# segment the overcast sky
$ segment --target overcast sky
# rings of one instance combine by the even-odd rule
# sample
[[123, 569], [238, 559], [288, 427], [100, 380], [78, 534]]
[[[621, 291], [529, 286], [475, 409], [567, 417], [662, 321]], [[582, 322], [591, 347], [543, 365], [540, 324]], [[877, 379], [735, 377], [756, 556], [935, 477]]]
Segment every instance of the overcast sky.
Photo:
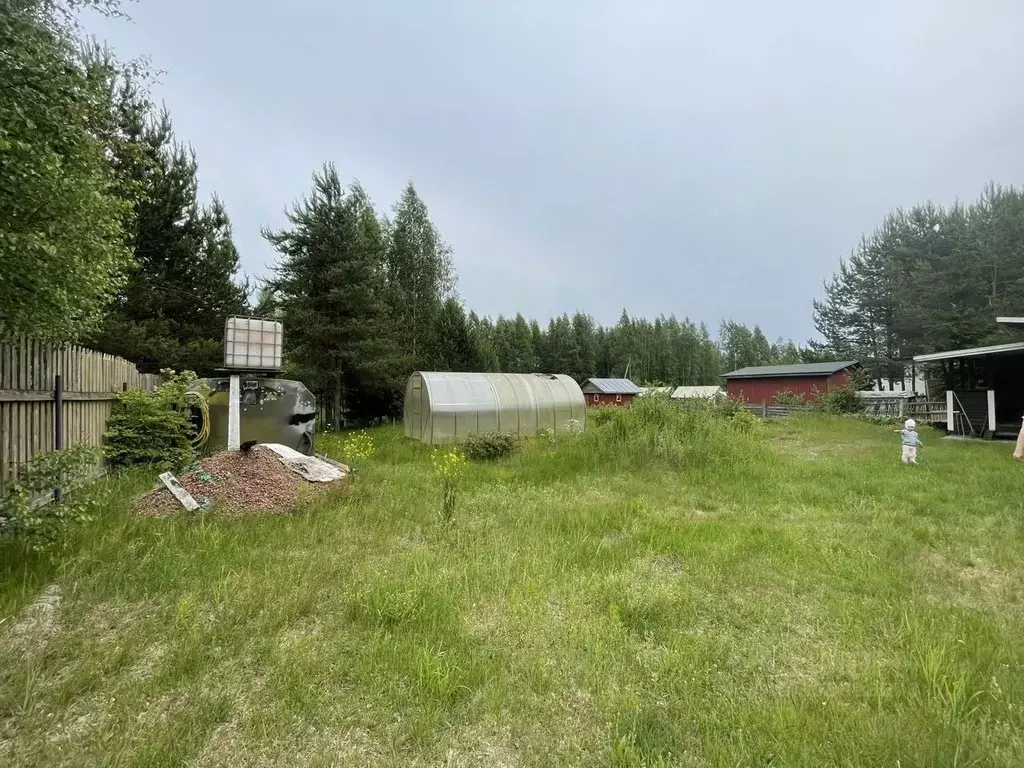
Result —
[[637, 315], [677, 314], [715, 326], [726, 317], [761, 326], [769, 336], [812, 336], [811, 301], [843, 255], [892, 208], [924, 201], [973, 200], [989, 180], [1012, 185], [1024, 181], [1024, 4], [1018, 0], [871, 0], [840, 4], [811, 0], [704, 2], [628, 0], [372, 0], [143, 0], [128, 7], [133, 23], [83, 19], [123, 59], [145, 54], [164, 72], [153, 93], [169, 107], [177, 134], [197, 149], [203, 194], [219, 193], [232, 218], [246, 273], [265, 275], [276, 256], [259, 236], [261, 225], [281, 226], [284, 209], [310, 187], [310, 174], [329, 159], [346, 179], [359, 179], [381, 209], [389, 209], [406, 181], [413, 180], [455, 254], [461, 297], [478, 313], [547, 317], [579, 309], [612, 324], [624, 308]]

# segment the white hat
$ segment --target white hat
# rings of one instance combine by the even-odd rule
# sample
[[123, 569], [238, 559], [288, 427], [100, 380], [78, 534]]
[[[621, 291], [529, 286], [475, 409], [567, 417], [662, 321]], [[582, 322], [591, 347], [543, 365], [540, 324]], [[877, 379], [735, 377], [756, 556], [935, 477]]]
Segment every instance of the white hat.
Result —
[[906, 429], [911, 429], [911, 430], [916, 428], [916, 422], [912, 419], [907, 419], [904, 425]]

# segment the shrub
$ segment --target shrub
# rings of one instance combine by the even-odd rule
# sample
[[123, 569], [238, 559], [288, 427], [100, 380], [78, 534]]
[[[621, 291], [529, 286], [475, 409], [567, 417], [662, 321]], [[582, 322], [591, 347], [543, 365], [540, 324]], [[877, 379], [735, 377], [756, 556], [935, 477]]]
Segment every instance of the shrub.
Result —
[[106, 457], [113, 467], [149, 465], [159, 468], [180, 468], [195, 459], [195, 451], [190, 441], [194, 433], [187, 393], [196, 389], [197, 377], [191, 372], [176, 374], [170, 371], [164, 373], [168, 378], [157, 390], [150, 392], [131, 390], [119, 393], [104, 434]]
[[616, 409], [607, 407], [599, 407], [590, 409], [588, 416], [588, 420], [595, 426], [600, 426], [611, 422], [615, 417]]
[[733, 414], [729, 418], [732, 424], [738, 429], [743, 432], [750, 432], [757, 428], [758, 422], [757, 418], [751, 412], [744, 408], [738, 410]]
[[788, 390], [783, 390], [775, 394], [775, 402], [781, 406], [797, 406], [804, 405], [804, 400], [803, 396]]
[[465, 456], [472, 460], [479, 461], [492, 460], [511, 455], [515, 452], [518, 446], [518, 441], [515, 436], [494, 431], [480, 433], [469, 434], [462, 447]]
[[67, 527], [88, 520], [86, 501], [79, 495], [63, 495], [60, 500], [44, 505], [37, 504], [43, 497], [56, 489], [64, 491], [87, 479], [96, 468], [102, 452], [95, 447], [81, 445], [64, 450], [39, 454], [28, 463], [18, 480], [9, 482], [5, 488], [5, 494], [0, 500], [0, 538], [25, 539], [37, 546], [56, 540]]
[[857, 394], [857, 389], [852, 386], [846, 386], [841, 388], [834, 389], [818, 396], [815, 405], [821, 410], [828, 413], [841, 414], [857, 413], [863, 410], [863, 405]]

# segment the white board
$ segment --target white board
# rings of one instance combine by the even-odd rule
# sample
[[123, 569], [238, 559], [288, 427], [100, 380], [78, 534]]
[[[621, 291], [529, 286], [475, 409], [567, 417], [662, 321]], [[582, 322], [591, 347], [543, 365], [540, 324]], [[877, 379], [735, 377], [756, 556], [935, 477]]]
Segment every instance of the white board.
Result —
[[196, 511], [200, 506], [187, 490], [184, 488], [173, 474], [169, 472], [165, 472], [159, 475], [159, 478], [164, 485], [187, 511]]

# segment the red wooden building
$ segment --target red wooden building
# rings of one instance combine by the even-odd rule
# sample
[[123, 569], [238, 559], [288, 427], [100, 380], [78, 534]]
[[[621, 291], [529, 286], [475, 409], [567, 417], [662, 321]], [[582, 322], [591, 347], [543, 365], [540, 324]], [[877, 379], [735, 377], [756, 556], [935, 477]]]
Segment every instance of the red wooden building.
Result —
[[582, 389], [588, 406], [598, 406], [602, 405], [621, 406], [629, 405], [634, 397], [641, 393], [641, 389], [628, 379], [616, 379], [592, 378], [583, 382]]
[[755, 404], [766, 402], [771, 404], [776, 402], [776, 396], [781, 392], [790, 392], [810, 403], [818, 394], [823, 394], [846, 385], [858, 363], [854, 361], [755, 367], [748, 367], [725, 374], [729, 398]]

